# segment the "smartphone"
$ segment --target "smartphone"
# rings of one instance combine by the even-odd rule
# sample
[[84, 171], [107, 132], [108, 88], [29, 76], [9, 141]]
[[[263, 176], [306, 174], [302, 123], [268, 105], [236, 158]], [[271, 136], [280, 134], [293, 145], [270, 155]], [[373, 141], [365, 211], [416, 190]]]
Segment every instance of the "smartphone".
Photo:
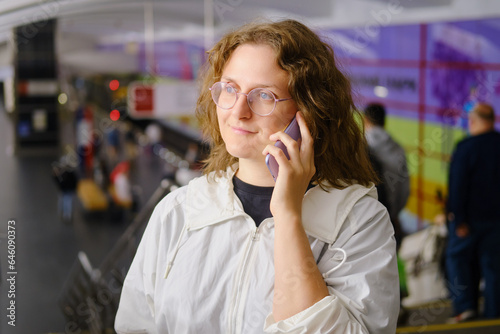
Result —
[[[295, 117], [289, 124], [284, 131], [284, 133], [288, 134], [291, 138], [297, 141], [301, 138], [300, 130], [297, 121]], [[278, 174], [279, 170], [279, 166], [276, 160], [271, 154], [267, 154], [266, 159], [266, 164], [274, 179], [276, 181]], [[290, 159], [286, 146], [279, 140], [275, 144], [275, 146], [281, 149], [284, 153], [287, 158]]]

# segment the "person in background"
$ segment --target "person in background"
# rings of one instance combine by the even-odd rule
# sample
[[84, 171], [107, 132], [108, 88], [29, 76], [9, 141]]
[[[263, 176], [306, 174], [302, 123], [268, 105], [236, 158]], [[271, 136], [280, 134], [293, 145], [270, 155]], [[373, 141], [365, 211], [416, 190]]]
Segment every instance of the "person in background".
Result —
[[125, 149], [126, 157], [127, 160], [132, 162], [133, 160], [137, 158], [138, 154], [138, 147], [136, 131], [134, 128], [134, 124], [130, 121], [126, 121], [124, 124], [124, 145]]
[[[369, 162], [365, 140], [357, 118], [349, 81], [337, 68], [332, 48], [306, 26], [294, 20], [248, 24], [227, 34], [209, 51], [196, 112], [211, 150], [204, 167], [204, 175], [168, 194], [157, 206], [150, 220], [124, 283], [114, 328], [121, 333], [395, 333], [399, 305], [398, 277], [394, 233], [386, 208], [376, 200], [375, 174]], [[296, 116], [302, 139], [297, 142], [282, 131]], [[276, 182], [266, 166], [266, 154], [272, 155], [280, 166]], [[274, 144], [278, 139], [286, 146], [290, 159]]]
[[448, 203], [449, 233], [446, 254], [446, 264], [451, 298], [455, 315], [449, 322], [460, 322], [472, 319], [478, 316], [479, 285], [481, 276], [484, 280], [484, 318], [500, 318], [500, 262], [498, 258], [500, 250], [500, 134], [494, 129], [495, 115], [493, 108], [489, 104], [477, 103], [469, 115], [468, 125], [470, 136], [457, 144], [452, 156], [449, 171], [449, 188]]
[[122, 161], [114, 168], [110, 175], [111, 187], [112, 188], [111, 195], [114, 201], [119, 207], [128, 208], [132, 207], [133, 203], [133, 199], [132, 188], [129, 175], [130, 171], [130, 161]]
[[52, 175], [54, 180], [58, 186], [60, 193], [58, 202], [59, 212], [64, 223], [71, 223], [73, 216], [73, 204], [78, 182], [78, 177], [76, 168], [69, 163], [67, 157], [63, 156], [60, 161], [52, 165]]
[[158, 147], [161, 143], [162, 137], [162, 130], [160, 126], [156, 122], [152, 122], [146, 127], [145, 131], [145, 135], [146, 135], [148, 139], [147, 152], [150, 154], [156, 154], [158, 153], [154, 151], [156, 146], [158, 150], [160, 148]]
[[401, 243], [403, 233], [400, 224], [399, 215], [406, 205], [410, 192], [410, 184], [405, 151], [390, 135], [385, 129], [386, 112], [385, 107], [381, 104], [373, 103], [366, 106], [364, 112], [364, 122], [366, 139], [368, 143], [370, 155], [375, 164], [380, 166], [378, 170], [384, 195], [379, 198], [389, 211], [390, 217], [394, 227], [398, 250]]
[[119, 163], [121, 154], [121, 136], [119, 128], [117, 123], [113, 123], [106, 131], [106, 163], [111, 169]]

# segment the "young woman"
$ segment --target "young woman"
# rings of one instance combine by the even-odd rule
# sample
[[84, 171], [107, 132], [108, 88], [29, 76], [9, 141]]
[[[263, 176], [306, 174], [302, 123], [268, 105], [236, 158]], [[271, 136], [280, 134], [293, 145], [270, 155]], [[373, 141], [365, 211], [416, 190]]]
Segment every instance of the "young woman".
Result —
[[[210, 51], [196, 110], [202, 128], [211, 146], [211, 153], [205, 165], [205, 175], [166, 196], [155, 209], [124, 284], [115, 326], [118, 333], [394, 333], [399, 306], [398, 279], [393, 231], [386, 209], [376, 200], [375, 176], [368, 159], [362, 130], [355, 117], [349, 82], [337, 68], [331, 48], [307, 27], [297, 21], [286, 20], [282, 22], [250, 24], [226, 35]], [[282, 131], [296, 116], [302, 139], [296, 141]], [[264, 160], [267, 154], [273, 155], [279, 166], [279, 173], [275, 182]], [[290, 160], [274, 144], [278, 139], [286, 146]]]

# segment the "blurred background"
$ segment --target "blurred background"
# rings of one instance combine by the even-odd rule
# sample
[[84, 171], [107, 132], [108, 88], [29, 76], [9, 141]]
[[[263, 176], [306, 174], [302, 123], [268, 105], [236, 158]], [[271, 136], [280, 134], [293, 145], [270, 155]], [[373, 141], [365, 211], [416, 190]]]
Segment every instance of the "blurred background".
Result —
[[[411, 180], [410, 197], [400, 219], [404, 231], [410, 235], [427, 229], [443, 211], [450, 155], [457, 141], [467, 135], [467, 116], [475, 102], [486, 101], [498, 109], [500, 105], [500, 2], [493, 0], [307, 0], [190, 0], [148, 1], [126, 0], [0, 1], [0, 231], [1, 309], [9, 307], [7, 272], [16, 272], [16, 327], [8, 325], [9, 317], [2, 316], [0, 333], [45, 333], [112, 332], [113, 311], [120, 285], [152, 207], [164, 194], [199, 174], [199, 162], [207, 153], [194, 116], [197, 93], [197, 74], [205, 59], [205, 53], [220, 36], [232, 28], [257, 19], [296, 18], [317, 31], [333, 46], [338, 60], [353, 83], [359, 108], [372, 101], [386, 105], [388, 115], [386, 129], [405, 150]], [[407, 304], [413, 313], [398, 332], [429, 332], [449, 314], [443, 280], [435, 277], [436, 282], [423, 282], [418, 291], [411, 291]], [[10, 269], [8, 254], [8, 220], [15, 222], [15, 267]], [[415, 245], [416, 252], [423, 247], [425, 237]], [[429, 284], [437, 289], [424, 293]], [[85, 296], [89, 289], [94, 291], [93, 297]]]

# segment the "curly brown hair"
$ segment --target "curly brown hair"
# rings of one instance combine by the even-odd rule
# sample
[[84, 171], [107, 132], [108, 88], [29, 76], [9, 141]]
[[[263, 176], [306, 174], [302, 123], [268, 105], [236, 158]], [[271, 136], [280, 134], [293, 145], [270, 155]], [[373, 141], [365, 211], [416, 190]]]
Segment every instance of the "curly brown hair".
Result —
[[334, 55], [333, 49], [311, 30], [300, 22], [293, 20], [285, 20], [277, 22], [250, 23], [225, 35], [208, 53], [208, 59], [201, 75], [201, 93], [197, 101], [196, 114], [205, 138], [212, 149], [204, 165], [204, 173], [215, 171], [218, 175], [238, 160], [227, 152], [219, 128], [215, 104], [208, 89], [221, 78], [222, 72], [233, 51], [239, 46], [245, 44], [262, 44], [270, 46], [275, 52], [278, 65], [289, 74], [288, 91], [303, 114], [314, 141], [314, 163], [317, 170], [311, 181], [318, 184], [324, 189], [329, 187], [342, 188], [355, 182], [366, 186], [377, 181], [377, 177], [371, 165], [367, 152], [367, 148], [362, 125], [355, 117], [360, 115], [353, 102], [350, 82], [338, 68]]

